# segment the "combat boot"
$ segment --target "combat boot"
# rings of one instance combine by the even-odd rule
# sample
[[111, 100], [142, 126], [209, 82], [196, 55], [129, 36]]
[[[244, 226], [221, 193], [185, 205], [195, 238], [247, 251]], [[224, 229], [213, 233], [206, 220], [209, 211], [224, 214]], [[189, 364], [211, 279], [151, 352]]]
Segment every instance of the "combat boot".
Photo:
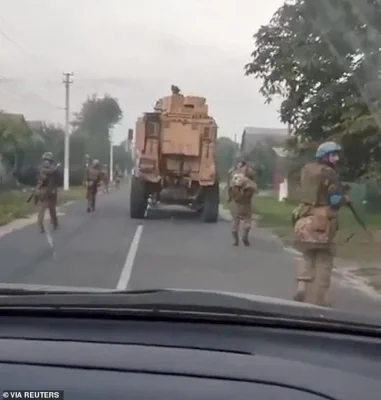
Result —
[[237, 232], [234, 232], [232, 233], [233, 237], [233, 246], [238, 246], [239, 244], [239, 237]]
[[55, 231], [58, 230], [59, 226], [58, 218], [57, 217], [53, 217], [50, 222], [53, 230]]
[[243, 235], [242, 240], [245, 246], [250, 246], [250, 242], [248, 236], [249, 238], [249, 232], [245, 231]]

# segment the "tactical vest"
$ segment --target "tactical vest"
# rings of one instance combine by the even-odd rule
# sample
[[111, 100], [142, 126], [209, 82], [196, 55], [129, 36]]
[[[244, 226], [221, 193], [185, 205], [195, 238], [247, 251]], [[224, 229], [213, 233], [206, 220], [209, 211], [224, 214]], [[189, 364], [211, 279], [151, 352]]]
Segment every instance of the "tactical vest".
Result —
[[256, 191], [256, 184], [248, 178], [246, 178], [245, 182], [240, 186], [233, 186], [230, 188], [231, 192], [232, 199], [237, 203], [239, 204], [243, 204], [250, 203], [253, 196]]
[[88, 177], [87, 177], [89, 181], [95, 182], [95, 181], [99, 180], [100, 174], [98, 170], [94, 168], [90, 167], [88, 170]]
[[56, 168], [52, 166], [44, 166], [44, 165], [40, 167], [38, 180], [37, 187], [39, 188], [54, 189], [58, 186], [59, 182], [59, 174]]
[[328, 205], [328, 189], [331, 183], [337, 179], [337, 174], [335, 170], [326, 165], [315, 162], [307, 164], [302, 168], [301, 175], [301, 196], [300, 200], [303, 203], [315, 206], [321, 206]]

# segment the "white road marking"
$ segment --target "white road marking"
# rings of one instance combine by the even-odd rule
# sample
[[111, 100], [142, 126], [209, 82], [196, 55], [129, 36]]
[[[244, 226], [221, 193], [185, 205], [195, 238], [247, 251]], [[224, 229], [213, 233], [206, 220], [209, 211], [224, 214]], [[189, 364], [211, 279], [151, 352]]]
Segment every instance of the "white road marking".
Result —
[[139, 225], [137, 228], [134, 236], [128, 251], [126, 259], [116, 288], [118, 290], [126, 290], [131, 276], [133, 265], [136, 255], [140, 241], [143, 230], [143, 225]]

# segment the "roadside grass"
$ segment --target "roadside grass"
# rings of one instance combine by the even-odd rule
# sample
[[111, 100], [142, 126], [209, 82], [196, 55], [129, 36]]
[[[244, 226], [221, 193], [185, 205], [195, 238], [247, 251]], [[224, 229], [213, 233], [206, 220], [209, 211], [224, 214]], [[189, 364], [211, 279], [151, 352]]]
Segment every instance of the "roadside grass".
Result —
[[[16, 190], [0, 193], [0, 226], [4, 225], [16, 219], [23, 218], [37, 211], [37, 207], [34, 204], [33, 200], [27, 204], [27, 200], [31, 193], [31, 191], [27, 189], [22, 190]], [[81, 199], [85, 198], [85, 189], [81, 186], [77, 187], [73, 187], [67, 191], [60, 190], [58, 194], [58, 204], [60, 205], [69, 201]]]
[[[348, 259], [361, 262], [379, 262], [381, 271], [381, 214], [375, 214], [367, 213], [363, 210], [358, 210], [359, 214], [373, 235], [374, 241], [370, 241], [368, 236], [361, 226], [359, 226], [349, 209], [343, 208], [340, 212], [339, 218], [340, 228], [336, 240], [338, 244], [337, 249], [337, 256], [344, 259]], [[258, 225], [271, 229], [276, 234], [288, 244], [292, 241], [293, 231], [291, 219], [292, 210], [296, 207], [297, 203], [286, 201], [280, 202], [274, 197], [267, 197], [256, 196], [253, 201], [253, 210], [259, 217]], [[222, 197], [225, 207], [229, 208], [226, 199], [226, 190], [223, 190]], [[353, 235], [349, 241], [345, 243], [346, 239]]]
[[[339, 218], [340, 228], [336, 238], [337, 248], [337, 257], [342, 261], [337, 263], [339, 268], [351, 264], [350, 272], [360, 277], [366, 281], [368, 285], [381, 293], [381, 214], [368, 213], [361, 209], [357, 210], [359, 214], [372, 234], [373, 242], [363, 229], [356, 221], [349, 209], [344, 208], [340, 211]], [[297, 204], [289, 201], [279, 202], [275, 197], [267, 196], [266, 197], [256, 196], [253, 201], [253, 212], [259, 216], [257, 224], [270, 230], [280, 238], [286, 246], [292, 246], [293, 232], [291, 217], [292, 211]], [[225, 207], [230, 208], [226, 201], [227, 195], [226, 188], [222, 193], [222, 201]], [[352, 235], [349, 241], [345, 241]]]
[[[358, 210], [360, 216], [363, 220], [372, 234], [373, 242], [366, 233], [356, 221], [349, 209], [343, 208], [340, 212], [339, 219], [340, 229], [336, 237], [337, 247], [337, 257], [343, 260], [338, 265], [346, 266], [345, 260], [350, 261], [357, 267], [351, 268], [351, 273], [360, 277], [365, 280], [367, 284], [377, 291], [381, 292], [381, 214], [377, 214], [367, 213], [363, 210]], [[254, 201], [254, 205], [255, 213], [259, 214], [262, 219], [258, 222], [263, 226], [269, 228], [283, 240], [286, 244], [290, 245], [293, 233], [290, 216], [295, 204], [291, 204], [286, 202], [279, 202], [274, 198], [257, 197]], [[344, 241], [354, 234], [354, 236], [347, 242]]]

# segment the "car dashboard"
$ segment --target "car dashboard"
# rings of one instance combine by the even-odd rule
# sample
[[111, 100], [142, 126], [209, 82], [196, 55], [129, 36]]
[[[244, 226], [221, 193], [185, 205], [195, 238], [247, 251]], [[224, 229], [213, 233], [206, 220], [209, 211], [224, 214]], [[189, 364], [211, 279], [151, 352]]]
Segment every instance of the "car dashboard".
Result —
[[340, 400], [379, 399], [381, 391], [381, 338], [244, 325], [150, 320], [127, 318], [104, 318], [57, 316], [34, 316], [17, 314], [0, 317], [1, 328], [0, 339], [0, 385], [2, 390], [25, 390], [64, 391], [65, 400], [84, 399], [145, 399], [240, 400], [246, 399], [267, 400], [272, 399], [313, 400], [325, 399]]

